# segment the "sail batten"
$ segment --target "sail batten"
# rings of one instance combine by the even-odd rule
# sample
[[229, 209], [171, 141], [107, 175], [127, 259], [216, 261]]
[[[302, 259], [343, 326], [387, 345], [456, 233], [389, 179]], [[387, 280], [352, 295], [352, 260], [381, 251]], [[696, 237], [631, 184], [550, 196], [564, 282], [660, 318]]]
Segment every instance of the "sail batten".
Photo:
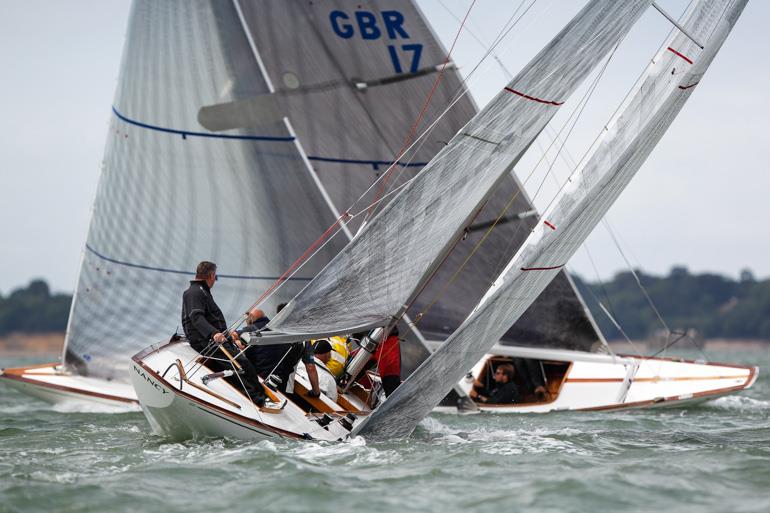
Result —
[[598, 63], [625, 34], [649, 5], [651, 1], [612, 2], [593, 0], [479, 113], [475, 116], [399, 194], [374, 217], [355, 238], [270, 324], [271, 329], [309, 335], [324, 331], [350, 332], [350, 327], [363, 324], [360, 319], [378, 318], [382, 325], [404, 312], [416, 294], [426, 283], [500, 182], [511, 170], [559, 107]]
[[677, 33], [671, 37], [669, 47], [677, 48], [682, 54], [695, 56], [682, 74], [672, 73], [674, 69], [681, 69], [682, 57], [664, 48], [648, 68], [636, 93], [617, 117], [609, 124], [600, 141], [582, 167], [577, 170], [544, 216], [557, 230], [543, 223], [538, 224], [520, 249], [460, 328], [399, 387], [383, 405], [357, 427], [356, 433], [373, 436], [403, 437], [409, 435], [419, 421], [424, 418], [456, 381], [494, 345], [495, 341], [525, 310], [556, 275], [560, 267], [572, 256], [641, 166], [689, 97], [693, 88], [681, 88], [700, 80], [741, 13], [748, 0], [702, 0], [691, 4], [683, 23], [689, 32], [707, 43], [702, 52], [685, 34]]

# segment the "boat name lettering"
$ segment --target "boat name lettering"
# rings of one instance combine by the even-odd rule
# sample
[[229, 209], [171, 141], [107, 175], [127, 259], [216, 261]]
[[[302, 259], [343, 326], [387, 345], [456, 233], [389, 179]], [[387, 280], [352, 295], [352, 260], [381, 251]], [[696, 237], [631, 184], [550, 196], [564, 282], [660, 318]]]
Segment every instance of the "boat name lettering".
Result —
[[138, 367], [134, 365], [135, 372], [152, 386], [157, 390], [161, 391], [163, 394], [167, 394], [169, 392], [155, 380], [154, 380]]
[[[372, 12], [364, 10], [353, 11], [354, 24], [351, 20], [351, 15], [341, 10], [334, 10], [329, 13], [329, 18], [332, 30], [339, 37], [345, 39], [352, 39], [358, 33], [363, 40], [376, 40], [386, 36], [389, 40], [411, 39], [404, 27], [405, 16], [400, 12], [395, 10], [380, 11], [382, 24], [380, 24], [377, 16]], [[419, 65], [423, 44], [404, 44], [399, 47], [395, 45], [387, 45], [388, 52], [396, 74], [404, 73], [401, 54], [408, 58], [407, 54], [411, 52], [411, 62], [408, 66], [408, 73], [416, 73], [419, 69]]]

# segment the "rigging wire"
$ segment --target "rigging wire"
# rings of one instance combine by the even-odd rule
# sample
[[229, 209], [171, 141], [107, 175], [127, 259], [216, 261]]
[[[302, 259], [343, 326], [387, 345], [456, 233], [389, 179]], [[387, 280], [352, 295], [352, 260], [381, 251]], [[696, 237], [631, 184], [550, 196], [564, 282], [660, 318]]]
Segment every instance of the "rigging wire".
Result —
[[[334, 227], [339, 223], [347, 223], [352, 219], [369, 211], [370, 207], [381, 203], [388, 197], [407, 185], [413, 178], [378, 199], [373, 203], [353, 214], [349, 213], [392, 169], [398, 165], [400, 158], [391, 164], [385, 172], [372, 183], [330, 227], [323, 235], [308, 248], [260, 298], [251, 305], [249, 309], [254, 308], [273, 295], [289, 277], [293, 276], [302, 266], [327, 244], [330, 239], [326, 238], [333, 228], [335, 236], [339, 229]], [[469, 74], [464, 78], [455, 93], [455, 97], [437, 117], [401, 154], [406, 154], [419, 143], [418, 149], [423, 145], [426, 137], [453, 107], [458, 102], [470, 91], [467, 85], [470, 78], [498, 44], [502, 42], [537, 0], [533, 0], [523, 13], [511, 23], [519, 9], [514, 13], [498, 35], [493, 46], [489, 49]], [[247, 316], [243, 315], [231, 326], [240, 326]], [[312, 254], [308, 255], [311, 248], [320, 245]], [[406, 162], [411, 162], [415, 156], [411, 156]]]
[[[441, 82], [453, 51], [472, 9], [477, 1], [473, 0], [460, 24], [459, 28], [451, 45], [440, 71], [437, 76], [429, 93], [426, 98], [420, 111], [401, 147], [392, 164], [398, 163], [414, 138], [420, 123], [438, 87]], [[394, 167], [395, 166], [391, 165], [381, 181], [377, 195], [375, 197], [375, 202], [384, 193], [389, 177]], [[371, 206], [369, 212], [364, 220], [364, 224], [373, 215], [374, 210]]]
[[[416, 315], [413, 325], [418, 323], [424, 316], [443, 296], [448, 288], [459, 276], [465, 269], [470, 260], [474, 256], [514, 203], [517, 198], [521, 195], [523, 187], [533, 175], [539, 165], [546, 156], [547, 151], [532, 169], [520, 188], [515, 191], [490, 227], [485, 232], [481, 238], [473, 247], [464, 260], [422, 311]], [[559, 135], [572, 122], [564, 142], [559, 149], [560, 152], [581, 116], [585, 107], [590, 100], [597, 86], [620, 43], [619, 41], [610, 54], [589, 88], [573, 110], [559, 131]], [[532, 200], [536, 198], [553, 165], [551, 165]], [[496, 268], [500, 268], [501, 263], [508, 260], [507, 255], [502, 254]], [[522, 225], [518, 225], [511, 239], [516, 239]], [[418, 295], [417, 294], [408, 306], [412, 307]], [[549, 148], [555, 144], [556, 138]]]

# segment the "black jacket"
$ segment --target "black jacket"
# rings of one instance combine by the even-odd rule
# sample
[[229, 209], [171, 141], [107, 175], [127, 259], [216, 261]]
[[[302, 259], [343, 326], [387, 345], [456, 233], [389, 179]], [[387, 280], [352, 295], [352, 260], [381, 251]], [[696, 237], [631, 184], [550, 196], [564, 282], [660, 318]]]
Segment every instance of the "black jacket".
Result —
[[192, 347], [198, 351], [203, 350], [215, 333], [226, 331], [227, 325], [223, 313], [214, 301], [207, 283], [203, 280], [192, 280], [188, 289], [183, 293], [182, 304], [182, 325], [184, 332]]
[[520, 402], [520, 397], [517, 388], [514, 383], [509, 381], [507, 383], [499, 385], [495, 388], [492, 389], [488, 399], [486, 402], [490, 404], [507, 404]]

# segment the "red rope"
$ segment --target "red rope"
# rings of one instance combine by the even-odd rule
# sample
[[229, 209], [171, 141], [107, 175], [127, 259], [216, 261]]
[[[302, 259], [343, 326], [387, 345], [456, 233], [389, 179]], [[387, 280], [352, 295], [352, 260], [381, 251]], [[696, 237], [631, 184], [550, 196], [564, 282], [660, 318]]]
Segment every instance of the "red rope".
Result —
[[387, 183], [395, 167], [409, 147], [415, 136], [420, 123], [425, 114], [433, 96], [443, 78], [446, 67], [449, 62], [452, 53], [476, 0], [473, 0], [466, 13], [457, 32], [439, 73], [434, 82], [430, 92], [427, 97], [418, 116], [411, 127], [410, 131], [396, 157], [391, 164], [382, 180], [374, 201], [366, 217], [370, 217], [383, 194], [386, 188]]
[[305, 251], [280, 277], [273, 283], [269, 289], [265, 291], [255, 303], [250, 307], [253, 308], [258, 305], [276, 289], [278, 285], [284, 281], [296, 268], [300, 266], [325, 239], [346, 219], [350, 217], [349, 213], [345, 212], [310, 246]]

